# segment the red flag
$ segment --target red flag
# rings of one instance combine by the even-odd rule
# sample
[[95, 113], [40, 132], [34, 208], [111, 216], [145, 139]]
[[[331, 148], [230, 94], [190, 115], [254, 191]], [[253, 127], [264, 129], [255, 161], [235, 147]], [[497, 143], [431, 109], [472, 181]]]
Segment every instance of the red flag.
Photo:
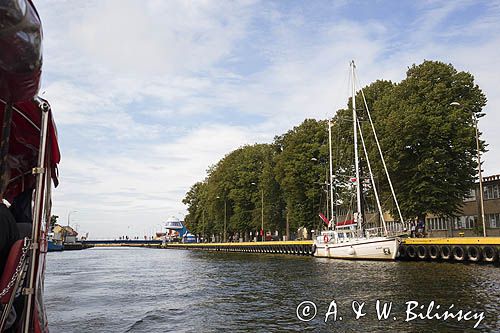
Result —
[[319, 217], [329, 226], [330, 225], [330, 221], [321, 213], [319, 213]]
[[260, 230], [260, 235], [263, 236], [263, 229]]

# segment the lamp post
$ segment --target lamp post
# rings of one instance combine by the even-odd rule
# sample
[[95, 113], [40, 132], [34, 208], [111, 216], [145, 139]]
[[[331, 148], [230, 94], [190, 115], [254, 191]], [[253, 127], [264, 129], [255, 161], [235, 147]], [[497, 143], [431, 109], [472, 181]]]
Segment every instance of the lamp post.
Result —
[[[261, 227], [262, 239], [263, 243], [265, 241], [264, 228], [264, 192], [262, 187], [261, 192]], [[250, 183], [257, 186], [258, 185], [254, 182]]]
[[[224, 223], [223, 236], [223, 240], [224, 244], [226, 242], [227, 226], [227, 202], [225, 198], [224, 199]], [[220, 196], [217, 196], [218, 199], [220, 199]]]
[[69, 212], [68, 211], [67, 222], [67, 226], [70, 226], [70, 217], [72, 213], [75, 213], [79, 211], [74, 210]]
[[[322, 184], [326, 186], [326, 191], [325, 189], [326, 195], [326, 216], [329, 221], [330, 221], [329, 204], [329, 189], [328, 174], [328, 170], [325, 166], [325, 182], [326, 183]], [[324, 164], [322, 160], [318, 160], [316, 157], [312, 157], [310, 160], [315, 162], [319, 162], [322, 166]], [[333, 216], [333, 211], [332, 214]]]
[[486, 232], [486, 228], [484, 208], [484, 203], [483, 194], [484, 196], [483, 187], [483, 182], [481, 166], [480, 151], [479, 135], [478, 126], [478, 120], [474, 112], [464, 107], [458, 102], [453, 102], [449, 105], [454, 106], [461, 107], [468, 111], [472, 114], [474, 122], [477, 153], [478, 169], [479, 180], [480, 202], [481, 216], [483, 227], [483, 236], [485, 237], [487, 236]]

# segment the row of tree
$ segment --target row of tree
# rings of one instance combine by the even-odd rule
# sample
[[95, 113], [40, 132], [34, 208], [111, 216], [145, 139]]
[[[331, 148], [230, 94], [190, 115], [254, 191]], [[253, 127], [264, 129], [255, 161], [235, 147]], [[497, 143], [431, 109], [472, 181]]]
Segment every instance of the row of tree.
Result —
[[[473, 186], [477, 169], [474, 116], [481, 117], [486, 98], [470, 73], [457, 71], [452, 65], [434, 61], [426, 61], [408, 69], [406, 77], [401, 83], [379, 80], [364, 88], [356, 97], [356, 106], [369, 158], [385, 208], [397, 216], [374, 138], [366, 109], [370, 111], [403, 216], [405, 220], [423, 219], [428, 212], [442, 216], [452, 216], [458, 213], [463, 200]], [[185, 222], [192, 233], [206, 237], [217, 235], [223, 240], [224, 229], [230, 235], [247, 238], [260, 230], [263, 223], [265, 231], [278, 231], [283, 235], [286, 229], [295, 230], [303, 226], [313, 230], [322, 224], [317, 213], [327, 213], [328, 164], [329, 158], [327, 120], [306, 119], [302, 124], [275, 138], [273, 143], [248, 145], [231, 152], [208, 170], [206, 178], [192, 186], [182, 202], [189, 207]], [[347, 108], [338, 111], [332, 121], [333, 155], [335, 198], [340, 207], [349, 205], [353, 187], [349, 183], [353, 173], [353, 137], [352, 100], [348, 99]], [[364, 186], [365, 197], [370, 198], [371, 186]], [[366, 161], [361, 163], [361, 168], [366, 171]], [[362, 149], [359, 156], [365, 156]]]

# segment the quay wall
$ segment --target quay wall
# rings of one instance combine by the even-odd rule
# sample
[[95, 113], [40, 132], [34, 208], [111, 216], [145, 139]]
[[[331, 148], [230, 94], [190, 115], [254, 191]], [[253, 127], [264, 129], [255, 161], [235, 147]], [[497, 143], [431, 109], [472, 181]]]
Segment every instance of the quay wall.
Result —
[[[447, 261], [452, 262], [467, 262], [500, 263], [500, 237], [457, 237], [455, 238], [404, 238], [399, 248], [397, 260]], [[168, 249], [186, 249], [222, 252], [268, 253], [296, 255], [313, 255], [313, 241], [307, 240], [305, 241], [279, 241], [257, 242], [227, 243], [168, 243], [162, 246]]]

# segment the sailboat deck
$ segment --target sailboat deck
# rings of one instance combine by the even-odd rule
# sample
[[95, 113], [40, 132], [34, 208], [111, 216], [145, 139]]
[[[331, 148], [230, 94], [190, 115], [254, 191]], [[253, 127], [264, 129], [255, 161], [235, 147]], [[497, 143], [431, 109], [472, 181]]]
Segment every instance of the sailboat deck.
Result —
[[471, 245], [500, 245], [500, 237], [455, 237], [451, 238], [406, 238], [402, 240], [403, 243], [409, 245]]

